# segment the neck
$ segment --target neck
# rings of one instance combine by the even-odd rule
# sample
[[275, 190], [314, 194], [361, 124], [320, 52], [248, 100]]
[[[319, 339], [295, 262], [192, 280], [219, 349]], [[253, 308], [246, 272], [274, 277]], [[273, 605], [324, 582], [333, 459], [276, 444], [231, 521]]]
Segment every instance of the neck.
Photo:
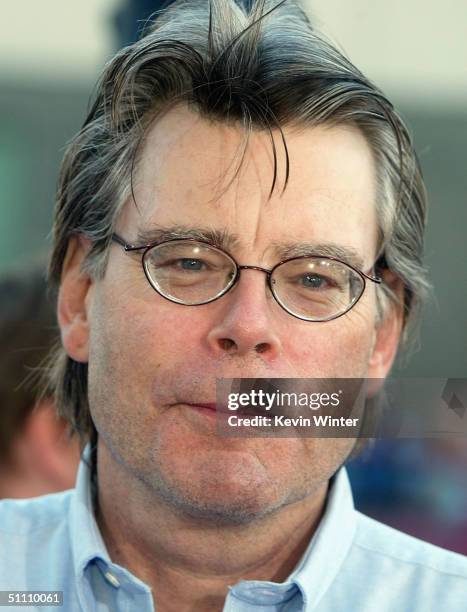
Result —
[[[320, 520], [325, 504], [327, 484], [305, 499], [284, 507], [272, 514], [245, 525], [218, 525], [181, 514], [156, 497], [113, 460], [107, 449], [100, 444], [98, 466], [98, 492], [96, 510], [96, 518], [112, 561], [124, 567], [151, 587], [156, 596], [158, 610], [174, 610], [174, 592], [177, 600], [176, 610], [195, 609], [200, 612], [222, 610], [229, 586], [236, 584], [241, 579], [283, 582], [291, 573], [303, 554]], [[120, 505], [117, 500], [125, 501]]]

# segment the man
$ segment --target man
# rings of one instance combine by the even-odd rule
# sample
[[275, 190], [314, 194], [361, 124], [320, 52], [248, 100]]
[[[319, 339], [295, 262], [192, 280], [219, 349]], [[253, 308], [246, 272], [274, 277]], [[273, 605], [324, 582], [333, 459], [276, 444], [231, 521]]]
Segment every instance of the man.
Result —
[[22, 504], [4, 503], [1, 511], [4, 545], [15, 553], [1, 566], [1, 589], [63, 590], [66, 610], [211, 611], [224, 610], [389, 611], [464, 610], [467, 591], [466, 559], [410, 538], [356, 513], [343, 465], [355, 446], [355, 438], [221, 437], [215, 431], [216, 378], [385, 378], [392, 365], [401, 337], [406, 343], [427, 284], [421, 260], [426, 195], [407, 131], [385, 97], [330, 45], [320, 38], [295, 2], [257, 2], [247, 14], [231, 0], [191, 1], [172, 4], [145, 39], [121, 51], [105, 70], [94, 106], [64, 160], [58, 196], [50, 276], [58, 286], [58, 317], [64, 345], [51, 374], [59, 405], [86, 446], [75, 491]]
[[51, 393], [46, 393], [39, 399], [39, 371], [50, 350], [57, 342], [59, 336], [56, 324], [53, 304], [48, 295], [44, 269], [31, 264], [27, 270], [5, 273], [0, 280], [0, 383], [0, 498], [27, 498], [70, 488], [74, 485], [80, 455], [77, 436], [69, 437], [67, 433], [67, 421], [57, 417]]

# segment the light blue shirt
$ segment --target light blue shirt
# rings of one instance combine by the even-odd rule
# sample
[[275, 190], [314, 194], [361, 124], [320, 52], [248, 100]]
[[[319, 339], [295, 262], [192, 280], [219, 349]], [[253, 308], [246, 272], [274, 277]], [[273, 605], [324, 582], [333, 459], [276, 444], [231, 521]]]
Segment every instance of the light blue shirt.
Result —
[[[305, 553], [293, 572], [285, 582], [242, 581], [230, 586], [223, 612], [467, 612], [467, 558], [438, 548], [413, 538], [366, 517], [354, 509], [350, 486], [345, 468], [341, 468], [331, 481], [325, 513]], [[0, 502], [0, 590], [56, 590], [64, 592], [64, 607], [37, 608], [37, 610], [64, 610], [68, 612], [148, 612], [157, 609], [157, 592], [154, 609], [151, 589], [127, 570], [111, 561], [93, 515], [89, 468], [82, 460], [78, 473], [76, 488], [65, 492], [27, 500], [4, 500]], [[33, 608], [9, 607], [8, 610], [26, 611]]]

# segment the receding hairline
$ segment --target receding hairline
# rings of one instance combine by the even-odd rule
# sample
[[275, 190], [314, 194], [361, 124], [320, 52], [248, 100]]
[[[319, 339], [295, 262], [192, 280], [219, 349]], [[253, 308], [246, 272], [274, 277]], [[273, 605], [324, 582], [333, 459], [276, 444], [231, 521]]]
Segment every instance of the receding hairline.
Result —
[[[158, 136], [162, 137], [162, 141], [167, 141], [167, 131], [158, 131], [172, 127], [163, 123], [168, 118], [168, 122], [182, 123], [180, 137], [183, 138], [190, 133], [194, 121], [197, 125], [201, 122], [208, 126], [228, 130], [235, 138], [232, 157], [226, 162], [227, 169], [215, 182], [217, 195], [213, 196], [212, 201], [217, 201], [228, 189], [240, 171], [249, 148], [251, 136], [264, 136], [264, 150], [271, 152], [269, 160], [273, 161], [272, 145], [267, 128], [252, 123], [250, 131], [238, 120], [229, 120], [210, 116], [184, 101], [173, 103], [169, 101], [167, 105], [149, 118], [135, 150], [132, 174], [130, 178], [131, 186], [131, 194], [122, 205], [120, 213], [129, 200], [138, 207], [135, 192], [135, 179], [138, 175], [142, 162], [148, 151], [148, 146], [154, 144], [157, 151], [157, 143], [152, 140]], [[271, 129], [280, 152], [277, 156], [280, 180], [276, 189], [282, 188], [282, 194], [287, 187], [289, 173], [294, 171], [292, 167], [284, 171], [285, 162], [289, 163], [289, 153], [288, 144], [290, 137], [301, 136], [312, 138], [316, 133], [336, 130], [353, 133], [361, 139], [368, 154], [368, 160], [372, 167], [371, 172], [374, 177], [374, 205], [376, 210], [380, 195], [378, 178], [379, 166], [372, 143], [358, 122], [350, 119], [331, 119], [315, 122], [297, 121], [282, 124], [284, 139], [281, 144], [281, 134], [277, 128]], [[176, 144], [178, 136], [173, 139], [169, 131], [169, 140], [172, 146]], [[222, 181], [232, 173], [230, 181]], [[226, 184], [224, 188], [219, 188], [222, 183]], [[284, 145], [285, 155], [281, 152]], [[273, 195], [271, 190], [268, 200]]]

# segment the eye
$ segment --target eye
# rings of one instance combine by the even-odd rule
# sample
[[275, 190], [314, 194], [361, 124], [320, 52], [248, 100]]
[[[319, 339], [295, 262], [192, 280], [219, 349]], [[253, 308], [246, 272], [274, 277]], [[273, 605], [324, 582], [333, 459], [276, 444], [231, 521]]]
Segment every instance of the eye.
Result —
[[323, 289], [332, 285], [329, 280], [322, 276], [317, 274], [305, 274], [300, 277], [300, 281], [303, 286], [307, 288], [316, 289]]
[[175, 261], [177, 266], [184, 270], [190, 271], [194, 270], [195, 271], [200, 271], [206, 268], [206, 264], [202, 260], [196, 259], [184, 258]]

